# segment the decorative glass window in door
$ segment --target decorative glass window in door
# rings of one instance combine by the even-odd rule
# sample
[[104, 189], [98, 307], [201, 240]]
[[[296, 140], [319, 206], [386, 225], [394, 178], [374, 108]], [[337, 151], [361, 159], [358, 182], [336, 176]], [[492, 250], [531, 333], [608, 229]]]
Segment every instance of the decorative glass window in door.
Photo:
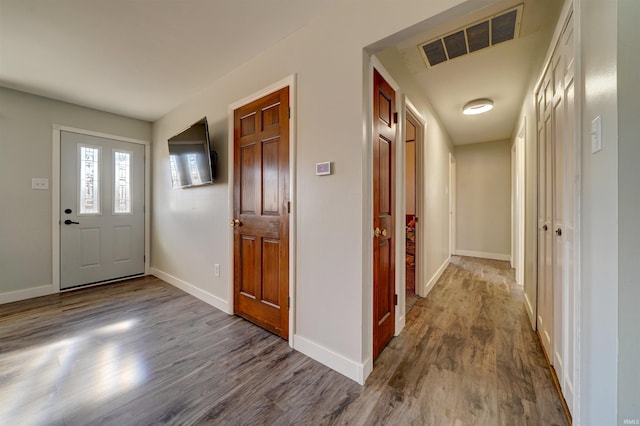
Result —
[[114, 151], [114, 201], [113, 208], [114, 214], [128, 214], [132, 213], [131, 198], [131, 161], [132, 153], [126, 152]]
[[80, 214], [84, 214], [88, 215], [95, 214], [100, 214], [100, 148], [88, 146], [80, 146], [80, 186], [79, 190], [80, 200], [80, 206], [79, 210]]

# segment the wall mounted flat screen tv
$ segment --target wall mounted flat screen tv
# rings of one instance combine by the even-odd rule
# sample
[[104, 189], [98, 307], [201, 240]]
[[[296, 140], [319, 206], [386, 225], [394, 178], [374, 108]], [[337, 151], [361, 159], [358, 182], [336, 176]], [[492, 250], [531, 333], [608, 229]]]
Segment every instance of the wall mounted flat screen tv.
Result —
[[211, 150], [210, 145], [208, 126], [206, 116], [185, 130], [172, 137], [168, 140], [172, 188], [184, 188], [212, 184], [215, 178], [216, 163], [217, 157], [216, 152]]

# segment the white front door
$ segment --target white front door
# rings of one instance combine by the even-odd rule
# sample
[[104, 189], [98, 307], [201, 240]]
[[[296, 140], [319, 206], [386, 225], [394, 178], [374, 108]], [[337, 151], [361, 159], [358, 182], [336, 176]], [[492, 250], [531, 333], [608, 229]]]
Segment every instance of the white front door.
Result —
[[84, 285], [110, 281], [144, 274], [144, 145], [65, 131], [61, 131], [60, 206], [60, 288], [67, 289]]

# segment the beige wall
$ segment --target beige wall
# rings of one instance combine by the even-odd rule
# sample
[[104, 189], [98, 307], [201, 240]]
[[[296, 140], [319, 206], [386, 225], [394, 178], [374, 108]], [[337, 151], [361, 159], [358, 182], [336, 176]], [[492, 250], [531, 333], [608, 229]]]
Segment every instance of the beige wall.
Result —
[[457, 209], [456, 236], [456, 253], [509, 260], [511, 245], [511, 145], [508, 140], [498, 141], [457, 146], [455, 155], [456, 161], [456, 205]]
[[[581, 192], [582, 202], [580, 218], [581, 226], [581, 293], [581, 355], [580, 366], [582, 385], [581, 405], [582, 415], [590, 425], [616, 425], [617, 397], [618, 306], [618, 200], [618, 160], [617, 59], [617, 0], [580, 0], [582, 73], [584, 77], [583, 85], [581, 166], [582, 174]], [[591, 154], [590, 133], [591, 122], [597, 115], [602, 117], [603, 150], [595, 154]]]
[[618, 328], [619, 341], [618, 360], [618, 424], [624, 424], [624, 420], [633, 419], [640, 419], [640, 369], [638, 365], [640, 358], [640, 288], [638, 276], [638, 261], [640, 257], [640, 192], [638, 188], [640, 181], [640, 114], [638, 113], [640, 105], [640, 80], [637, 75], [640, 64], [640, 51], [637, 47], [638, 35], [638, 22], [640, 18], [640, 2], [633, 0], [619, 0], [618, 5], [618, 85], [621, 89], [618, 93], [618, 141], [619, 145], [618, 160], [619, 208], [619, 277], [618, 300], [619, 307]]
[[[127, 118], [0, 87], [0, 193], [3, 197], [0, 206], [0, 303], [53, 292], [52, 273], [52, 133], [54, 124], [145, 140], [150, 140], [151, 123]], [[35, 177], [49, 179], [49, 190], [31, 190], [31, 180]]]
[[[295, 251], [295, 298], [294, 346], [352, 377], [365, 376], [371, 365], [371, 300], [370, 231], [371, 211], [367, 130], [369, 77], [367, 55], [363, 55], [363, 48], [387, 36], [460, 3], [456, 0], [419, 1], [405, 0], [397, 7], [389, 8], [387, 2], [339, 2], [336, 7], [216, 82], [153, 124], [153, 158], [152, 267], [156, 271], [175, 278], [212, 303], [223, 308], [230, 301], [229, 286], [231, 275], [228, 180], [225, 176], [228, 150], [227, 109], [229, 105], [292, 74], [297, 76], [295, 159], [294, 173], [298, 190], [293, 194], [293, 207], [296, 216]], [[167, 138], [180, 129], [205, 115], [209, 118], [214, 147], [220, 152], [222, 180], [212, 186], [185, 190], [173, 190], [169, 188]], [[334, 173], [327, 177], [315, 177], [314, 164], [320, 161], [333, 161]], [[215, 277], [212, 272], [215, 263], [221, 264], [221, 277]]]

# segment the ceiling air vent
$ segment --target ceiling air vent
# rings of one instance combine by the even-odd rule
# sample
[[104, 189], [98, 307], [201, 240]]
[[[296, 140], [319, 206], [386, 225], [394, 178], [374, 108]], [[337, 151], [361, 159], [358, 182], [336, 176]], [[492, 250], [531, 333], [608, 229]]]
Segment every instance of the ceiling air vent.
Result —
[[521, 17], [523, 8], [522, 4], [516, 7], [487, 18], [481, 21], [457, 30], [420, 45], [418, 47], [428, 67], [432, 67], [443, 62], [510, 40], [515, 39], [519, 36]]

